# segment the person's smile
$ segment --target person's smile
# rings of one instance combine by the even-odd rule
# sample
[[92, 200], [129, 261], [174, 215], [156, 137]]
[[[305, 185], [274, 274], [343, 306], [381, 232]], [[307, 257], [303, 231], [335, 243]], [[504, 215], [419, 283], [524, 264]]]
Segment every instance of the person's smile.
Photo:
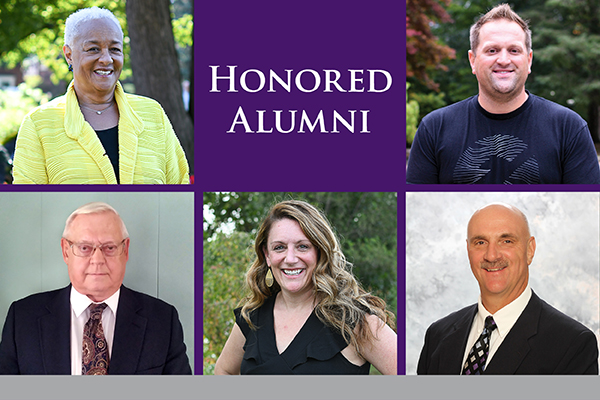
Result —
[[293, 268], [288, 269], [282, 268], [283, 275], [289, 278], [294, 279], [296, 278], [304, 272], [305, 272], [305, 269], [301, 268]]
[[101, 76], [108, 76], [113, 74], [113, 71], [111, 70], [102, 69], [98, 69], [93, 72]]

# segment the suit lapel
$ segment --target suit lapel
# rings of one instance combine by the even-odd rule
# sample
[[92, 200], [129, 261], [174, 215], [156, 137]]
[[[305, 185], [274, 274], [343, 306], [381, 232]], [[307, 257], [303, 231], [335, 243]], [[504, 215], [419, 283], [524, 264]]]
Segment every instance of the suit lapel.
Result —
[[503, 374], [508, 375], [515, 374], [523, 360], [530, 351], [529, 339], [537, 334], [537, 328], [541, 312], [541, 301], [537, 295], [532, 292], [531, 298], [528, 304], [496, 352], [485, 370], [485, 374]]
[[119, 299], [112, 352], [109, 368], [109, 374], [135, 374], [142, 349], [146, 329], [147, 319], [137, 313], [143, 308], [132, 291], [121, 285], [121, 290]]
[[452, 329], [446, 337], [441, 342], [439, 356], [439, 365], [440, 367], [439, 374], [451, 374], [456, 375], [461, 373], [462, 367], [462, 362], [468, 337], [474, 317], [477, 311], [477, 304], [465, 309], [465, 313], [461, 315], [457, 321], [453, 324]]
[[57, 292], [57, 294], [46, 306], [48, 313], [38, 319], [38, 325], [42, 354], [42, 360], [45, 373], [50, 375], [65, 374], [71, 374], [70, 345], [70, 302], [69, 298], [70, 294], [70, 285], [65, 288]]

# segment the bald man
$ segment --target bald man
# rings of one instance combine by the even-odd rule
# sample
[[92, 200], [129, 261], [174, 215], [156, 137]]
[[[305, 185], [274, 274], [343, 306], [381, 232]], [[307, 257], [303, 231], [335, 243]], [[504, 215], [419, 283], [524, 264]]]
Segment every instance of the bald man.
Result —
[[528, 285], [529, 268], [536, 250], [535, 238], [531, 236], [526, 216], [514, 206], [497, 203], [488, 205], [476, 211], [468, 222], [467, 237], [467, 250], [472, 272], [480, 287], [480, 297], [478, 303], [459, 310], [435, 322], [428, 328], [417, 368], [417, 374], [461, 374], [465, 375], [500, 374], [598, 374], [598, 347], [595, 335], [585, 326], [560, 312], [539, 298]]

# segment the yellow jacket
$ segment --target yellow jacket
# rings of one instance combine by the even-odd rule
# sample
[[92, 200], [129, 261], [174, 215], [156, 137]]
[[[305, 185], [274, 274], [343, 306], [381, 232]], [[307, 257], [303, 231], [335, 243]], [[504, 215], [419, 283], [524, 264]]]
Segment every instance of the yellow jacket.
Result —
[[[116, 177], [111, 163], [95, 131], [85, 120], [80, 110], [72, 81], [65, 94], [33, 110], [24, 118], [17, 136], [13, 171], [15, 184], [117, 184]], [[189, 184], [189, 169], [183, 150], [162, 107], [154, 100], [144, 97], [125, 93], [117, 82], [115, 96], [119, 112], [119, 171], [121, 184]]]

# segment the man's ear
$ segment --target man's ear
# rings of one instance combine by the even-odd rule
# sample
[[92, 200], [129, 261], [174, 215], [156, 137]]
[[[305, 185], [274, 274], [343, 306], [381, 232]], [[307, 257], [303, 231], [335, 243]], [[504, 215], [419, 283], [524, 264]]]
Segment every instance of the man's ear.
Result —
[[474, 52], [471, 50], [468, 51], [468, 56], [469, 60], [472, 70], [472, 74], [476, 75], [475, 66], [475, 60], [476, 56]]
[[68, 242], [65, 238], [61, 238], [61, 246], [63, 258], [66, 264], [67, 263], [70, 256], [69, 251], [68, 252], [70, 245]]
[[126, 239], [123, 245], [124, 245], [124, 254], [127, 262], [129, 257], [129, 252], [130, 238], [126, 238]]
[[535, 239], [532, 235], [527, 244], [527, 264], [530, 265], [533, 259], [535, 252], [536, 248], [536, 244]]

